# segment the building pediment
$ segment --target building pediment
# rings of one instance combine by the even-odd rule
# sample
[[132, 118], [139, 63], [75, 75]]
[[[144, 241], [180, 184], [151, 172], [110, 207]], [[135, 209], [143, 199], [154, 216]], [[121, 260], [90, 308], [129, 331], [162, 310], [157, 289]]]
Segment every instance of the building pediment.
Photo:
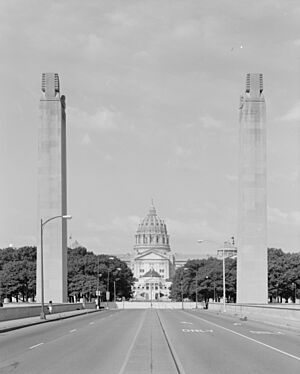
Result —
[[146, 252], [135, 257], [135, 261], [138, 260], [169, 260], [169, 258], [164, 255], [163, 255], [159, 253], [154, 250], [148, 250]]

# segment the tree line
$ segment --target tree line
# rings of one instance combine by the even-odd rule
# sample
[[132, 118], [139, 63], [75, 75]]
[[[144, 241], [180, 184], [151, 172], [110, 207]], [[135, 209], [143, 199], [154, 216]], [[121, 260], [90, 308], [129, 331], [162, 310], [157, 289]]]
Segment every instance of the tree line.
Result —
[[[106, 290], [110, 291], [111, 300], [113, 299], [115, 290], [117, 299], [124, 298], [128, 300], [131, 296], [131, 287], [134, 281], [133, 275], [127, 264], [116, 257], [112, 257], [108, 255], [97, 255], [83, 247], [68, 250], [68, 295], [71, 301], [83, 298], [90, 300], [95, 297], [98, 289], [101, 293], [102, 300], [105, 300]], [[182, 267], [176, 270], [171, 290], [171, 299], [179, 301], [183, 298], [195, 301], [197, 289], [198, 301], [212, 299], [219, 302], [222, 297], [223, 291], [222, 260], [211, 257], [207, 259], [190, 260]], [[5, 298], [26, 301], [34, 298], [36, 294], [36, 247], [22, 247], [17, 249], [11, 248], [0, 249], [0, 300]], [[270, 302], [279, 301], [300, 298], [300, 253], [284, 253], [281, 249], [272, 248], [268, 250], [268, 289]], [[226, 300], [232, 302], [236, 301], [236, 259], [227, 258], [225, 262], [226, 284]]]
[[[211, 299], [219, 302], [223, 295], [223, 279], [222, 260], [212, 257], [207, 259], [195, 260], [190, 260], [182, 267], [176, 270], [173, 280], [171, 291], [171, 298], [178, 301], [182, 299], [196, 300], [196, 290], [198, 301], [205, 301]], [[295, 302], [296, 298], [300, 298], [300, 253], [285, 253], [280, 249], [268, 248], [268, 287], [269, 301], [272, 302], [278, 301], [279, 302], [291, 300]], [[228, 302], [236, 302], [236, 259], [227, 258], [225, 262], [226, 298]]]
[[[129, 299], [131, 296], [131, 287], [133, 283], [133, 275], [127, 264], [116, 257], [102, 254], [97, 255], [83, 247], [72, 249], [68, 248], [68, 292], [69, 300], [76, 301], [82, 298], [89, 301], [96, 297], [96, 291], [100, 290], [102, 300], [105, 300], [106, 291], [110, 291], [110, 299], [114, 299], [114, 291], [116, 291], [116, 298], [122, 298]], [[26, 247], [17, 248], [8, 248], [0, 249], [0, 301], [5, 298], [26, 301], [35, 297], [36, 293], [36, 247]]]

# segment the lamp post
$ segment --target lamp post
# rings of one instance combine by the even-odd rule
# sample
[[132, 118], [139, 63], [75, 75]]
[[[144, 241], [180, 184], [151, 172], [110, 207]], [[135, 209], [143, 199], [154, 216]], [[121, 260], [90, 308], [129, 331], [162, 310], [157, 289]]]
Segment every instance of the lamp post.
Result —
[[[114, 302], [116, 302], [116, 282], [121, 279], [119, 278], [115, 278], [114, 283]], [[118, 267], [117, 269], [116, 267], [116, 270], [121, 271], [122, 269]]]
[[73, 217], [70, 215], [59, 215], [50, 218], [44, 221], [41, 218], [40, 225], [40, 236], [41, 234], [40, 243], [41, 252], [40, 255], [41, 255], [40, 259], [41, 263], [40, 262], [41, 268], [41, 306], [40, 319], [46, 319], [45, 313], [44, 310], [44, 281], [43, 262], [43, 233], [45, 225], [49, 222], [55, 219], [61, 218], [64, 219], [70, 219]]
[[182, 310], [184, 309], [183, 298], [183, 285], [184, 271], [190, 270], [187, 268], [183, 268], [182, 274], [181, 285], [181, 298], [182, 306]]
[[101, 304], [100, 297], [100, 288], [99, 290], [100, 282], [100, 278], [102, 275], [101, 273], [100, 275], [99, 259], [99, 254], [98, 256], [98, 269], [97, 273], [98, 271], [97, 280], [97, 289], [96, 293], [97, 299], [97, 309], [100, 309], [100, 302]]
[[196, 269], [196, 305], [195, 307], [197, 310], [198, 306], [198, 274]]
[[0, 274], [0, 307], [2, 307], [3, 306], [2, 301], [2, 296], [1, 281], [1, 272]]
[[[223, 245], [219, 250], [223, 251], [222, 252], [222, 263], [223, 283], [223, 312], [226, 312], [226, 288], [225, 271], [225, 252], [227, 252], [227, 256], [226, 257], [231, 257], [235, 256], [237, 252], [235, 247], [234, 246], [234, 237], [231, 237], [232, 242], [228, 241], [225, 241]], [[221, 246], [221, 244], [215, 241], [206, 239], [207, 240], [200, 240], [202, 239], [198, 240], [198, 243], [208, 242], [212, 242], [217, 244]]]
[[[108, 303], [110, 300], [109, 282], [110, 272], [110, 267], [108, 263], [107, 273], [108, 271], [107, 278], [107, 288], [106, 295], [107, 309], [108, 307]], [[116, 258], [113, 257], [109, 257], [108, 260], [112, 260]]]
[[213, 280], [214, 288], [214, 302], [216, 302], [216, 290], [215, 279]]
[[226, 288], [225, 271], [225, 262], [224, 247], [221, 249], [223, 249], [222, 254], [222, 264], [223, 280], [223, 311], [226, 312]]
[[296, 300], [297, 286], [295, 282], [293, 282], [292, 285], [294, 289], [294, 301], [295, 299], [294, 303], [296, 304]]

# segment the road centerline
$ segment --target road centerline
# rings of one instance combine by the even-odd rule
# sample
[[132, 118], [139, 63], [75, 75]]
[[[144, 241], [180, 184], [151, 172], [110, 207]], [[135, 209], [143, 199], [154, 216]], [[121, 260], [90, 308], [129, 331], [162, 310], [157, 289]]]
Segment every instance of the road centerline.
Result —
[[119, 372], [119, 374], [123, 374], [125, 371], [126, 365], [127, 365], [132, 351], [135, 343], [144, 323], [146, 315], [146, 310], [145, 310], [141, 319], [140, 324], [139, 324], [133, 339], [132, 340], [131, 344], [127, 353], [125, 359], [121, 368]]

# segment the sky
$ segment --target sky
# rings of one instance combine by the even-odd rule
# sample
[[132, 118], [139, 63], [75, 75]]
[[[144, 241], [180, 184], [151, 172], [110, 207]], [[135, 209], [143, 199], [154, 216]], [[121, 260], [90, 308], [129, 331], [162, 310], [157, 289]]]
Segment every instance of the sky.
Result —
[[[237, 234], [238, 170], [238, 114], [239, 98], [245, 89], [245, 79], [248, 72], [264, 73], [264, 93], [267, 111], [267, 145], [268, 247], [282, 248], [286, 252], [300, 251], [299, 148], [300, 101], [299, 97], [300, 27], [300, 3], [296, 0], [263, 0], [255, 2], [240, 0], [115, 0], [51, 0], [0, 0], [0, 82], [0, 168], [1, 172], [0, 199], [0, 247], [36, 245], [39, 217], [37, 217], [37, 134], [42, 72], [59, 73], [61, 93], [67, 96], [68, 212], [74, 217], [68, 222], [70, 242], [75, 240], [95, 253], [125, 253], [132, 250], [137, 226], [148, 212], [152, 197], [158, 214], [166, 223], [173, 252], [201, 254], [207, 250], [216, 251], [216, 245]], [[198, 245], [197, 239], [211, 239], [211, 245]]]

